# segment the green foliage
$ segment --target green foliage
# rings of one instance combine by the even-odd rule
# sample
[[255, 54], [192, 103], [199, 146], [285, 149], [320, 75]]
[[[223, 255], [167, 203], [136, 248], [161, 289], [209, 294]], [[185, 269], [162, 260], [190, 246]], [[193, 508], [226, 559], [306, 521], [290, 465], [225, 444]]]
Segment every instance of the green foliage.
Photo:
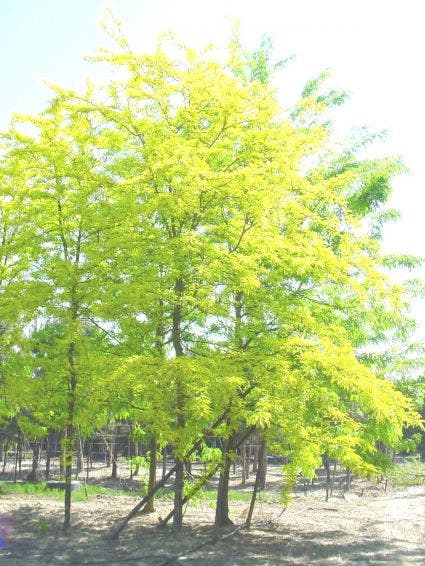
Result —
[[39, 532], [43, 534], [47, 534], [49, 532], [50, 528], [49, 523], [44, 519], [39, 519], [36, 524], [36, 528]]
[[[9, 482], [0, 482], [0, 497], [3, 495], [18, 494], [30, 496], [45, 497], [63, 500], [64, 495], [63, 490], [57, 489], [48, 489], [44, 483], [31, 483], [19, 482], [15, 483]], [[146, 493], [146, 486], [141, 486], [140, 490], [114, 489], [88, 483], [85, 488], [81, 487], [80, 489], [73, 492], [73, 501], [84, 501], [91, 498], [97, 498], [105, 496], [122, 496], [143, 497]], [[159, 490], [157, 497], [169, 499], [170, 495], [169, 490]]]
[[398, 390], [402, 392], [405, 396], [411, 399], [414, 403], [417, 409], [420, 410], [425, 402], [425, 376], [423, 375], [420, 377], [411, 377], [410, 379], [407, 377], [398, 380], [396, 385]]
[[[38, 497], [43, 497], [63, 500], [63, 491], [56, 489], [47, 489], [44, 483], [24, 483], [0, 482], [0, 497], [14, 494]], [[146, 486], [136, 491], [131, 491], [124, 489], [114, 489], [91, 484], [87, 484], [87, 498], [84, 487], [73, 492], [73, 501], [86, 501], [87, 499], [100, 498], [106, 496], [143, 497], [146, 493]], [[211, 488], [200, 489], [195, 498], [191, 498], [191, 502], [196, 505], [204, 501], [214, 500], [216, 496], [215, 490]], [[251, 495], [250, 491], [244, 491], [233, 489], [229, 489], [229, 500], [234, 501], [250, 501]], [[172, 499], [172, 495], [169, 490], [162, 489], [158, 491], [157, 499]], [[185, 488], [189, 493], [193, 484], [187, 482]], [[266, 500], [271, 502], [271, 499]]]
[[210, 463], [216, 463], [220, 461], [222, 456], [221, 451], [219, 448], [214, 448], [204, 445], [202, 449], [202, 451], [200, 455], [200, 460], [201, 462]]
[[415, 459], [402, 464], [395, 465], [387, 474], [388, 478], [393, 485], [397, 487], [406, 487], [418, 485], [425, 485], [425, 464], [419, 460]]
[[[29, 496], [38, 496], [53, 498], [62, 500], [64, 496], [63, 490], [46, 488], [45, 483], [31, 483], [19, 482], [15, 483], [9, 482], [0, 482], [0, 496], [3, 495], [17, 494]], [[103, 495], [117, 495], [124, 494], [128, 495], [128, 492], [124, 492], [119, 490], [112, 490], [98, 486], [89, 484], [87, 487], [87, 493], [89, 497], [95, 497]], [[81, 488], [73, 493], [73, 497], [74, 501], [82, 501], [86, 500], [85, 489]]]
[[411, 270], [421, 266], [424, 260], [421, 258], [405, 254], [392, 254], [384, 257], [383, 262], [384, 266], [390, 268], [403, 268]]

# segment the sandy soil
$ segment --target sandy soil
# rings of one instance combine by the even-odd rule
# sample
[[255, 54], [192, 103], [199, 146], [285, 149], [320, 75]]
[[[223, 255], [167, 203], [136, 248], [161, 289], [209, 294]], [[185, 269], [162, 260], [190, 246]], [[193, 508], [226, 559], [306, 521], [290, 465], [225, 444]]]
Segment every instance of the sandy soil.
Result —
[[[425, 564], [425, 486], [383, 492], [382, 487], [357, 482], [350, 492], [339, 491], [326, 503], [322, 489], [310, 490], [307, 494], [297, 493], [290, 508], [283, 512], [282, 504], [261, 502], [257, 507], [254, 519], [256, 525], [249, 530], [241, 530], [225, 540], [212, 543], [215, 534], [211, 526], [215, 514], [212, 505], [206, 502], [186, 509], [184, 530], [177, 535], [167, 528], [158, 528], [158, 516], [165, 516], [172, 505], [172, 501], [162, 500], [156, 503], [156, 513], [135, 518], [117, 541], [108, 541], [102, 538], [108, 527], [130, 510], [136, 502], [134, 497], [102, 495], [73, 505], [73, 530], [69, 536], [61, 534], [62, 502], [55, 499], [18, 495], [0, 497], [0, 563], [26, 566], [54, 564], [103, 564], [112, 565], [127, 564], [157, 566], [180, 554], [178, 560], [169, 563], [195, 565], [208, 562], [209, 566], [229, 565], [328, 564]], [[247, 512], [248, 502], [232, 502], [232, 517], [236, 524], [243, 523]], [[205, 541], [212, 541], [193, 552], [186, 552]], [[276, 487], [271, 485], [269, 496]]]

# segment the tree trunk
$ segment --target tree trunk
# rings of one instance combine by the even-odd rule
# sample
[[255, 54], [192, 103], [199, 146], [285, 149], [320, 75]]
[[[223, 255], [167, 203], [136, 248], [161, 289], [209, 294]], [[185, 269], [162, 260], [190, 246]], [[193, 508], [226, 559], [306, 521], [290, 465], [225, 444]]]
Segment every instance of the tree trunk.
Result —
[[65, 449], [66, 433], [66, 429], [65, 429], [60, 432], [59, 437], [59, 448], [60, 452], [59, 461], [60, 480], [64, 480], [65, 476], [65, 456], [66, 458]]
[[184, 479], [184, 462], [178, 458], [175, 465], [174, 501], [173, 529], [175, 531], [179, 531], [182, 527], [183, 519], [183, 501]]
[[[138, 441], [133, 441], [133, 459], [138, 458], [138, 457], [140, 453], [140, 445]], [[132, 480], [133, 476], [137, 476], [139, 472], [139, 464], [134, 464], [134, 462], [133, 461], [131, 468], [131, 478]]]
[[264, 475], [264, 471], [263, 469], [265, 460], [264, 455], [266, 452], [265, 447], [265, 443], [264, 439], [261, 439], [259, 448], [258, 453], [258, 462], [255, 482], [254, 487], [247, 518], [246, 523], [246, 527], [249, 528], [251, 524], [253, 513], [258, 491], [261, 489], [261, 482]]
[[250, 476], [250, 454], [251, 450], [250, 443], [246, 441], [245, 446], [245, 451], [244, 466], [245, 466], [244, 471], [245, 481], [249, 480]]
[[[183, 314], [182, 307], [182, 297], [184, 289], [184, 281], [180, 278], [176, 280], [174, 288], [175, 294], [175, 299], [172, 320], [172, 341], [176, 358], [182, 357], [184, 354], [181, 331], [181, 327]], [[174, 492], [174, 505], [173, 530], [177, 531], [181, 529], [183, 521], [183, 501], [184, 479], [184, 458], [176, 454], [176, 466]], [[177, 429], [182, 435], [185, 427], [185, 400], [184, 387], [182, 378], [179, 374], [176, 378], [175, 393], [177, 416], [176, 423]]]
[[86, 466], [86, 484], [88, 483], [89, 477], [90, 469], [92, 466], [92, 456], [93, 444], [93, 440], [90, 440], [87, 444]]
[[72, 424], [67, 425], [67, 431], [66, 436], [63, 441], [63, 446], [65, 469], [65, 487], [64, 510], [64, 518], [63, 529], [66, 533], [69, 529], [71, 524], [71, 497], [72, 499], [71, 491], [72, 469], [74, 446], [74, 428]]
[[329, 497], [331, 497], [333, 493], [333, 490], [335, 482], [336, 469], [337, 465], [337, 461], [335, 459], [334, 463], [332, 475], [331, 484], [330, 490]]
[[329, 456], [327, 455], [323, 455], [322, 458], [323, 466], [325, 470], [326, 474], [326, 496], [325, 498], [326, 502], [329, 500], [331, 484], [331, 476], [330, 465]]
[[30, 443], [33, 455], [32, 460], [32, 468], [30, 473], [28, 474], [27, 479], [33, 482], [38, 483], [40, 480], [40, 458], [41, 446], [40, 441], [35, 441]]
[[[423, 429], [421, 432], [421, 440], [418, 447], [418, 451], [420, 455], [421, 460], [425, 462], [425, 432]], [[421, 415], [424, 422], [425, 420], [425, 403], [424, 403], [421, 410]]]
[[162, 453], [162, 478], [164, 478], [167, 472], [167, 446], [164, 446]]
[[[156, 483], [157, 456], [157, 442], [154, 436], [150, 439], [149, 446], [150, 457], [149, 462], [149, 471], [148, 488], [148, 492], [152, 491]], [[145, 513], [149, 513], [154, 512], [154, 495], [147, 503], [144, 510]]]
[[346, 472], [346, 485], [347, 491], [351, 489], [351, 483], [352, 477], [351, 472], [347, 467]]
[[[64, 442], [65, 468], [65, 487], [64, 510], [64, 518], [63, 529], [65, 533], [69, 530], [71, 523], [71, 501], [72, 495], [71, 491], [72, 471], [75, 432], [74, 423], [77, 382], [77, 376], [75, 366], [75, 342], [70, 342], [68, 350], [69, 373], [68, 390], [67, 425], [66, 430], [66, 438]], [[73, 308], [72, 319], [76, 320], [76, 308], [74, 303]]]
[[22, 434], [23, 433], [19, 432], [18, 439], [18, 444], [17, 448], [18, 452], [18, 470], [19, 478], [21, 478], [22, 472], [22, 466], [23, 446], [23, 439]]
[[258, 489], [262, 491], [266, 489], [267, 467], [267, 447], [263, 438], [261, 441], [258, 452], [258, 467], [260, 472], [259, 479], [259, 484]]
[[251, 447], [250, 445], [252, 456], [253, 456], [252, 463], [252, 472], [255, 473], [257, 472], [259, 464], [259, 441], [261, 444], [261, 439], [259, 439], [255, 438], [255, 444], [251, 443]]
[[[183, 504], [185, 504], [198, 492], [217, 471], [219, 467], [219, 463], [218, 464], [212, 465], [210, 469], [204, 473], [204, 476], [199, 480], [197, 482], [191, 489], [189, 493], [183, 498]], [[163, 519], [160, 518], [160, 522], [161, 526], [165, 526], [168, 522], [174, 515], [174, 510], [171, 510], [169, 514]]]
[[231, 438], [224, 440], [223, 447], [223, 462], [220, 471], [219, 482], [217, 492], [215, 524], [218, 529], [224, 526], [233, 524], [229, 517], [229, 505], [228, 501], [229, 481], [231, 462], [231, 456], [230, 452], [232, 449], [232, 439]]
[[190, 479], [194, 479], [192, 477], [192, 462], [188, 460], [185, 460], [184, 465], [184, 467], [186, 475], [190, 477]]
[[45, 447], [46, 451], [45, 472], [46, 481], [50, 479], [51, 460], [52, 454], [52, 447], [53, 441], [52, 436], [52, 432], [50, 431], [47, 436], [46, 439], [46, 443]]
[[[141, 511], [148, 501], [159, 489], [165, 485], [167, 480], [176, 472], [176, 465], [174, 465], [159, 482], [157, 482], [153, 489], [140, 501], [137, 504], [124, 518], [119, 521], [110, 529], [105, 538], [108, 540], [115, 540], [133, 517], [134, 517]], [[226, 418], [228, 414], [227, 408], [209, 427], [205, 429], [200, 437], [193, 443], [191, 448], [185, 453], [185, 459], [189, 459], [202, 445], [202, 444]], [[240, 395], [243, 400], [252, 390], [254, 386], [250, 386]], [[255, 427], [251, 426], [244, 434], [243, 441], [252, 433]]]
[[244, 442], [241, 446], [240, 450], [241, 464], [241, 472], [242, 476], [241, 483], [243, 487], [244, 485], [245, 487], [247, 478], [246, 473], [246, 443]]
[[88, 461], [88, 465], [89, 465], [91, 469], [93, 466], [93, 450], [94, 442], [92, 439], [89, 444], [88, 452], [87, 457]]
[[119, 442], [120, 428], [119, 426], [114, 427], [112, 446], [112, 452], [111, 456], [112, 464], [111, 479], [117, 480], [118, 476], [118, 456], [120, 444]]
[[[184, 481], [184, 459], [180, 456], [176, 456], [176, 466], [174, 490], [174, 505], [173, 528], [174, 531], [178, 531], [182, 528], [183, 520], [183, 503]], [[178, 408], [177, 421], [177, 428], [183, 432], [185, 424], [184, 405], [184, 400], [182, 386], [180, 379], [177, 379], [176, 390], [177, 410]]]
[[113, 526], [107, 534], [105, 538], [108, 540], [113, 540], [117, 538], [121, 532], [132, 518], [142, 511], [147, 502], [153, 497], [158, 490], [165, 485], [166, 481], [174, 474], [176, 470], [176, 466], [173, 466], [167, 473], [160, 481], [156, 483], [153, 489], [145, 495], [130, 512], [121, 520]]
[[[183, 499], [183, 504], [186, 504], [207, 482], [217, 471], [221, 464], [219, 463], [211, 466], [209, 470], [205, 470], [204, 476], [197, 481], [195, 485], [192, 486], [189, 492]], [[250, 435], [254, 428], [249, 428], [235, 443], [234, 449], [238, 448], [245, 442], [246, 438]], [[165, 526], [169, 520], [173, 517], [174, 513], [173, 509], [164, 519], [160, 519], [161, 526]]]
[[14, 478], [13, 482], [16, 483], [17, 479], [18, 469], [19, 449], [20, 437], [18, 432], [18, 436], [16, 441], [15, 452], [14, 472]]
[[6, 469], [7, 463], [7, 459], [9, 448], [9, 444], [7, 440], [6, 442], [3, 457], [2, 467], [2, 471], [4, 474]]
[[78, 442], [77, 460], [76, 471], [76, 476], [77, 478], [82, 471], [83, 469], [84, 460], [83, 449], [82, 441], [79, 437]]
[[112, 456], [114, 448], [114, 433], [112, 433], [112, 435], [110, 439], [106, 439], [105, 441], [106, 445], [106, 450], [105, 461], [106, 467], [110, 468], [112, 465], [113, 456]]

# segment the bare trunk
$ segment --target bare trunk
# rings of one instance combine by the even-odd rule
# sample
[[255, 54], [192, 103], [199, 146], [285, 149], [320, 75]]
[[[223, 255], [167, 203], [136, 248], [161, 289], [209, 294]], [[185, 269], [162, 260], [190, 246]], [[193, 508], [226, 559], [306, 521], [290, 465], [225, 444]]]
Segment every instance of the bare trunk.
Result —
[[22, 472], [22, 466], [23, 446], [23, 437], [21, 432], [19, 432], [18, 440], [18, 444], [17, 448], [18, 452], [18, 470], [19, 478], [21, 478]]
[[112, 467], [112, 463], [113, 457], [112, 456], [114, 448], [114, 438], [112, 435], [111, 439], [107, 439], [105, 440], [106, 446], [105, 463], [108, 468]]
[[[140, 445], [138, 441], [134, 441], [133, 444], [133, 458], [137, 458], [139, 456], [140, 452]], [[131, 478], [134, 476], [137, 476], [139, 472], [139, 464], [132, 465]]]
[[177, 531], [182, 528], [183, 516], [183, 501], [184, 479], [184, 462], [178, 458], [175, 465], [174, 501], [173, 529], [173, 530]]
[[346, 486], [347, 490], [349, 490], [351, 489], [351, 485], [352, 475], [350, 470], [348, 469], [346, 469]]
[[[184, 354], [181, 331], [182, 317], [182, 298], [184, 287], [183, 279], [177, 279], [175, 283], [175, 302], [173, 311], [172, 328], [172, 341], [176, 358], [182, 357]], [[184, 479], [184, 459], [180, 456], [176, 456], [176, 467], [174, 491], [174, 505], [173, 530], [177, 531], [181, 529], [183, 521], [183, 501]], [[185, 399], [183, 381], [181, 376], [177, 376], [175, 388], [177, 416], [176, 423], [177, 428], [182, 434], [185, 427]]]
[[90, 441], [88, 451], [87, 457], [88, 463], [91, 469], [93, 466], [93, 441]]
[[14, 483], [16, 483], [17, 479], [18, 469], [19, 449], [20, 437], [18, 432], [18, 437], [16, 441], [15, 449], [15, 453], [14, 472]]
[[86, 484], [88, 483], [89, 477], [90, 469], [92, 466], [92, 456], [93, 444], [93, 440], [91, 440], [90, 442], [89, 440], [87, 447], [86, 466]]
[[46, 480], [49, 480], [50, 478], [51, 461], [52, 455], [52, 447], [53, 443], [52, 432], [49, 432], [48, 436], [46, 438], [46, 453], [45, 472]]
[[[137, 515], [141, 511], [148, 501], [159, 489], [165, 485], [167, 480], [176, 472], [176, 464], [164, 476], [144, 498], [122, 519], [110, 529], [106, 536], [106, 539], [111, 540], [116, 539], [131, 519]], [[204, 430], [201, 436], [194, 443], [185, 455], [185, 459], [189, 459], [202, 445], [206, 438], [212, 435], [217, 427], [225, 420], [228, 414], [228, 410], [225, 410], [211, 425], [211, 426]], [[241, 398], [245, 398], [252, 390], [254, 386], [250, 386], [241, 394]], [[251, 427], [245, 432], [244, 439], [245, 439], [251, 434], [255, 427]]]
[[6, 442], [3, 456], [2, 469], [3, 473], [5, 472], [7, 464], [7, 459], [9, 447], [9, 445], [7, 441]]
[[[186, 504], [207, 482], [217, 471], [220, 467], [220, 463], [213, 465], [207, 470], [205, 472], [204, 476], [192, 487], [190, 491], [183, 499], [183, 504]], [[251, 433], [253, 431], [253, 427], [250, 427], [235, 444], [235, 449], [240, 447], [244, 443], [246, 439]], [[165, 526], [169, 520], [173, 517], [174, 513], [173, 509], [164, 519], [160, 519], [161, 526]]]
[[264, 456], [265, 452], [265, 443], [264, 439], [261, 439], [258, 454], [258, 463], [254, 488], [251, 500], [247, 518], [246, 523], [246, 527], [249, 528], [251, 524], [253, 513], [258, 491], [261, 489], [261, 483], [264, 472], [263, 468], [265, 460]]
[[[68, 408], [66, 434], [66, 439], [64, 439], [65, 479], [64, 517], [63, 529], [66, 533], [69, 529], [71, 524], [71, 500], [72, 496], [71, 492], [72, 470], [72, 466], [74, 450], [74, 438], [75, 432], [74, 423], [74, 419], [76, 396], [77, 380], [74, 362], [75, 354], [75, 342], [71, 342], [68, 351], [69, 372], [68, 393]], [[77, 316], [73, 311], [73, 321]]]
[[233, 524], [229, 516], [229, 505], [228, 501], [229, 481], [231, 462], [231, 451], [233, 447], [232, 438], [225, 440], [223, 444], [223, 459], [220, 471], [219, 484], [218, 484], [216, 505], [215, 526], [219, 528], [224, 526]]
[[[185, 504], [198, 492], [217, 471], [219, 467], [219, 464], [214, 464], [216, 465], [211, 466], [210, 470], [205, 472], [204, 476], [192, 487], [190, 491], [183, 499], [183, 504]], [[165, 526], [168, 522], [174, 515], [174, 508], [164, 519], [160, 519], [161, 526]]]
[[335, 459], [334, 464], [332, 475], [331, 485], [329, 497], [331, 497], [333, 493], [333, 489], [335, 484], [335, 478], [336, 472], [337, 462]]
[[111, 443], [112, 447], [111, 457], [112, 463], [111, 479], [118, 479], [118, 462], [119, 446], [119, 442], [120, 426], [115, 426], [113, 433], [113, 439]]
[[166, 474], [167, 470], [167, 449], [166, 445], [163, 449], [162, 456], [162, 478], [164, 478]]
[[[173, 530], [181, 530], [183, 519], [183, 502], [184, 480], [184, 459], [176, 455], [176, 466], [174, 490], [174, 507], [173, 526]], [[178, 378], [176, 386], [176, 394], [178, 414], [177, 417], [177, 428], [182, 431], [183, 431], [185, 425], [184, 406], [184, 400], [182, 388], [182, 384]]]
[[81, 438], [79, 438], [78, 441], [78, 445], [76, 473], [77, 478], [82, 471], [83, 469], [84, 458], [83, 451], [83, 444]]
[[258, 466], [260, 474], [259, 479], [259, 485], [258, 490], [266, 490], [267, 466], [267, 447], [263, 438], [261, 441], [259, 448], [258, 455]]
[[117, 538], [121, 532], [132, 518], [142, 511], [144, 507], [147, 503], [155, 494], [160, 488], [164, 486], [167, 480], [174, 474], [176, 470], [176, 466], [175, 466], [169, 470], [169, 472], [158, 482], [157, 482], [153, 489], [145, 495], [130, 512], [109, 531], [105, 538], [108, 540], [113, 540]]
[[64, 481], [65, 475], [65, 456], [66, 458], [65, 449], [65, 445], [66, 437], [67, 433], [65, 428], [60, 434], [59, 440], [60, 446], [60, 460], [59, 464], [60, 472], [60, 479]]
[[[152, 437], [149, 443], [149, 449], [150, 453], [149, 466], [148, 492], [152, 491], [156, 483], [157, 456], [157, 445], [156, 438]], [[154, 495], [147, 503], [144, 510], [145, 513], [149, 513], [154, 512]]]
[[240, 449], [241, 467], [241, 477], [242, 477], [241, 481], [242, 487], [246, 485], [247, 476], [246, 478], [246, 445], [247, 444], [243, 443]]
[[326, 499], [325, 497], [326, 503], [329, 499], [331, 486], [331, 476], [330, 465], [329, 456], [325, 454], [322, 458], [323, 460], [323, 464], [326, 474]]
[[187, 460], [185, 460], [184, 465], [184, 469], [187, 477], [188, 475], [190, 479], [193, 479], [192, 472], [192, 462]]
[[256, 473], [258, 469], [259, 461], [259, 441], [261, 444], [261, 440], [256, 438], [255, 440], [255, 444], [251, 445], [252, 461], [252, 469], [253, 473]]
[[250, 443], [246, 442], [245, 445], [245, 450], [244, 467], [245, 465], [244, 471], [245, 481], [249, 480], [250, 476]]
[[65, 463], [65, 487], [64, 510], [64, 518], [63, 529], [66, 533], [69, 529], [71, 524], [71, 492], [72, 470], [72, 466], [74, 446], [74, 428], [70, 423], [67, 427], [67, 432], [66, 437], [63, 442], [63, 448]]
[[33, 454], [32, 459], [32, 471], [28, 474], [27, 479], [33, 482], [38, 483], [40, 480], [40, 456], [41, 448], [40, 441], [36, 441], [31, 443], [30, 444]]
[[[74, 449], [75, 427], [75, 410], [77, 395], [77, 372], [75, 363], [76, 353], [76, 349], [75, 334], [77, 329], [78, 313], [79, 307], [77, 297], [77, 280], [72, 280], [69, 288], [71, 300], [69, 312], [71, 321], [70, 329], [70, 340], [67, 353], [68, 365], [67, 406], [66, 437], [63, 442], [63, 447], [65, 471], [64, 523], [63, 524], [63, 531], [68, 533], [71, 523], [71, 496], [72, 466]], [[64, 223], [62, 207], [59, 199], [58, 202], [58, 218], [63, 250], [63, 257], [66, 262], [70, 262], [68, 243], [64, 231]], [[81, 221], [80, 221], [76, 243], [75, 254], [72, 267], [79, 268], [82, 234]]]

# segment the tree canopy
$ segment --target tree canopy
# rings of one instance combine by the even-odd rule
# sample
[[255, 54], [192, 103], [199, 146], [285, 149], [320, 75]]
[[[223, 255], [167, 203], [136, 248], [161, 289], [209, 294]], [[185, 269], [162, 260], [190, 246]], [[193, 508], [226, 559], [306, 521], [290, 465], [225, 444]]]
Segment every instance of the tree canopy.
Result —
[[[212, 423], [220, 421], [212, 433], [227, 441], [251, 425], [261, 432], [273, 453], [287, 456], [286, 479], [288, 487], [299, 472], [312, 477], [324, 454], [340, 459], [349, 469], [364, 474], [377, 473], [384, 464], [376, 447], [378, 441], [395, 446], [405, 426], [421, 422], [411, 402], [389, 382], [371, 353], [372, 345], [382, 350], [391, 337], [405, 328], [409, 302], [405, 288], [392, 282], [385, 269], [401, 258], [387, 258], [381, 249], [380, 234], [393, 177], [404, 169], [398, 158], [367, 159], [361, 149], [374, 138], [364, 131], [354, 143], [335, 143], [329, 112], [344, 102], [345, 93], [326, 89], [326, 73], [308, 82], [293, 110], [283, 112], [270, 79], [274, 67], [268, 42], [249, 55], [234, 38], [223, 61], [213, 50], [197, 51], [166, 38], [152, 54], [134, 53], [123, 36], [116, 33], [117, 50], [98, 52], [93, 63], [107, 65], [109, 80], [79, 93], [56, 87], [48, 107], [37, 116], [16, 116], [5, 134], [0, 170], [2, 370], [2, 414], [19, 414], [22, 407], [30, 411], [39, 435], [50, 428], [67, 431], [67, 481], [71, 479], [73, 440], [77, 429], [83, 435], [114, 419], [130, 418], [161, 446], [172, 445], [177, 463], [175, 521], [181, 523], [184, 457]], [[69, 498], [66, 525], [71, 520]]]

